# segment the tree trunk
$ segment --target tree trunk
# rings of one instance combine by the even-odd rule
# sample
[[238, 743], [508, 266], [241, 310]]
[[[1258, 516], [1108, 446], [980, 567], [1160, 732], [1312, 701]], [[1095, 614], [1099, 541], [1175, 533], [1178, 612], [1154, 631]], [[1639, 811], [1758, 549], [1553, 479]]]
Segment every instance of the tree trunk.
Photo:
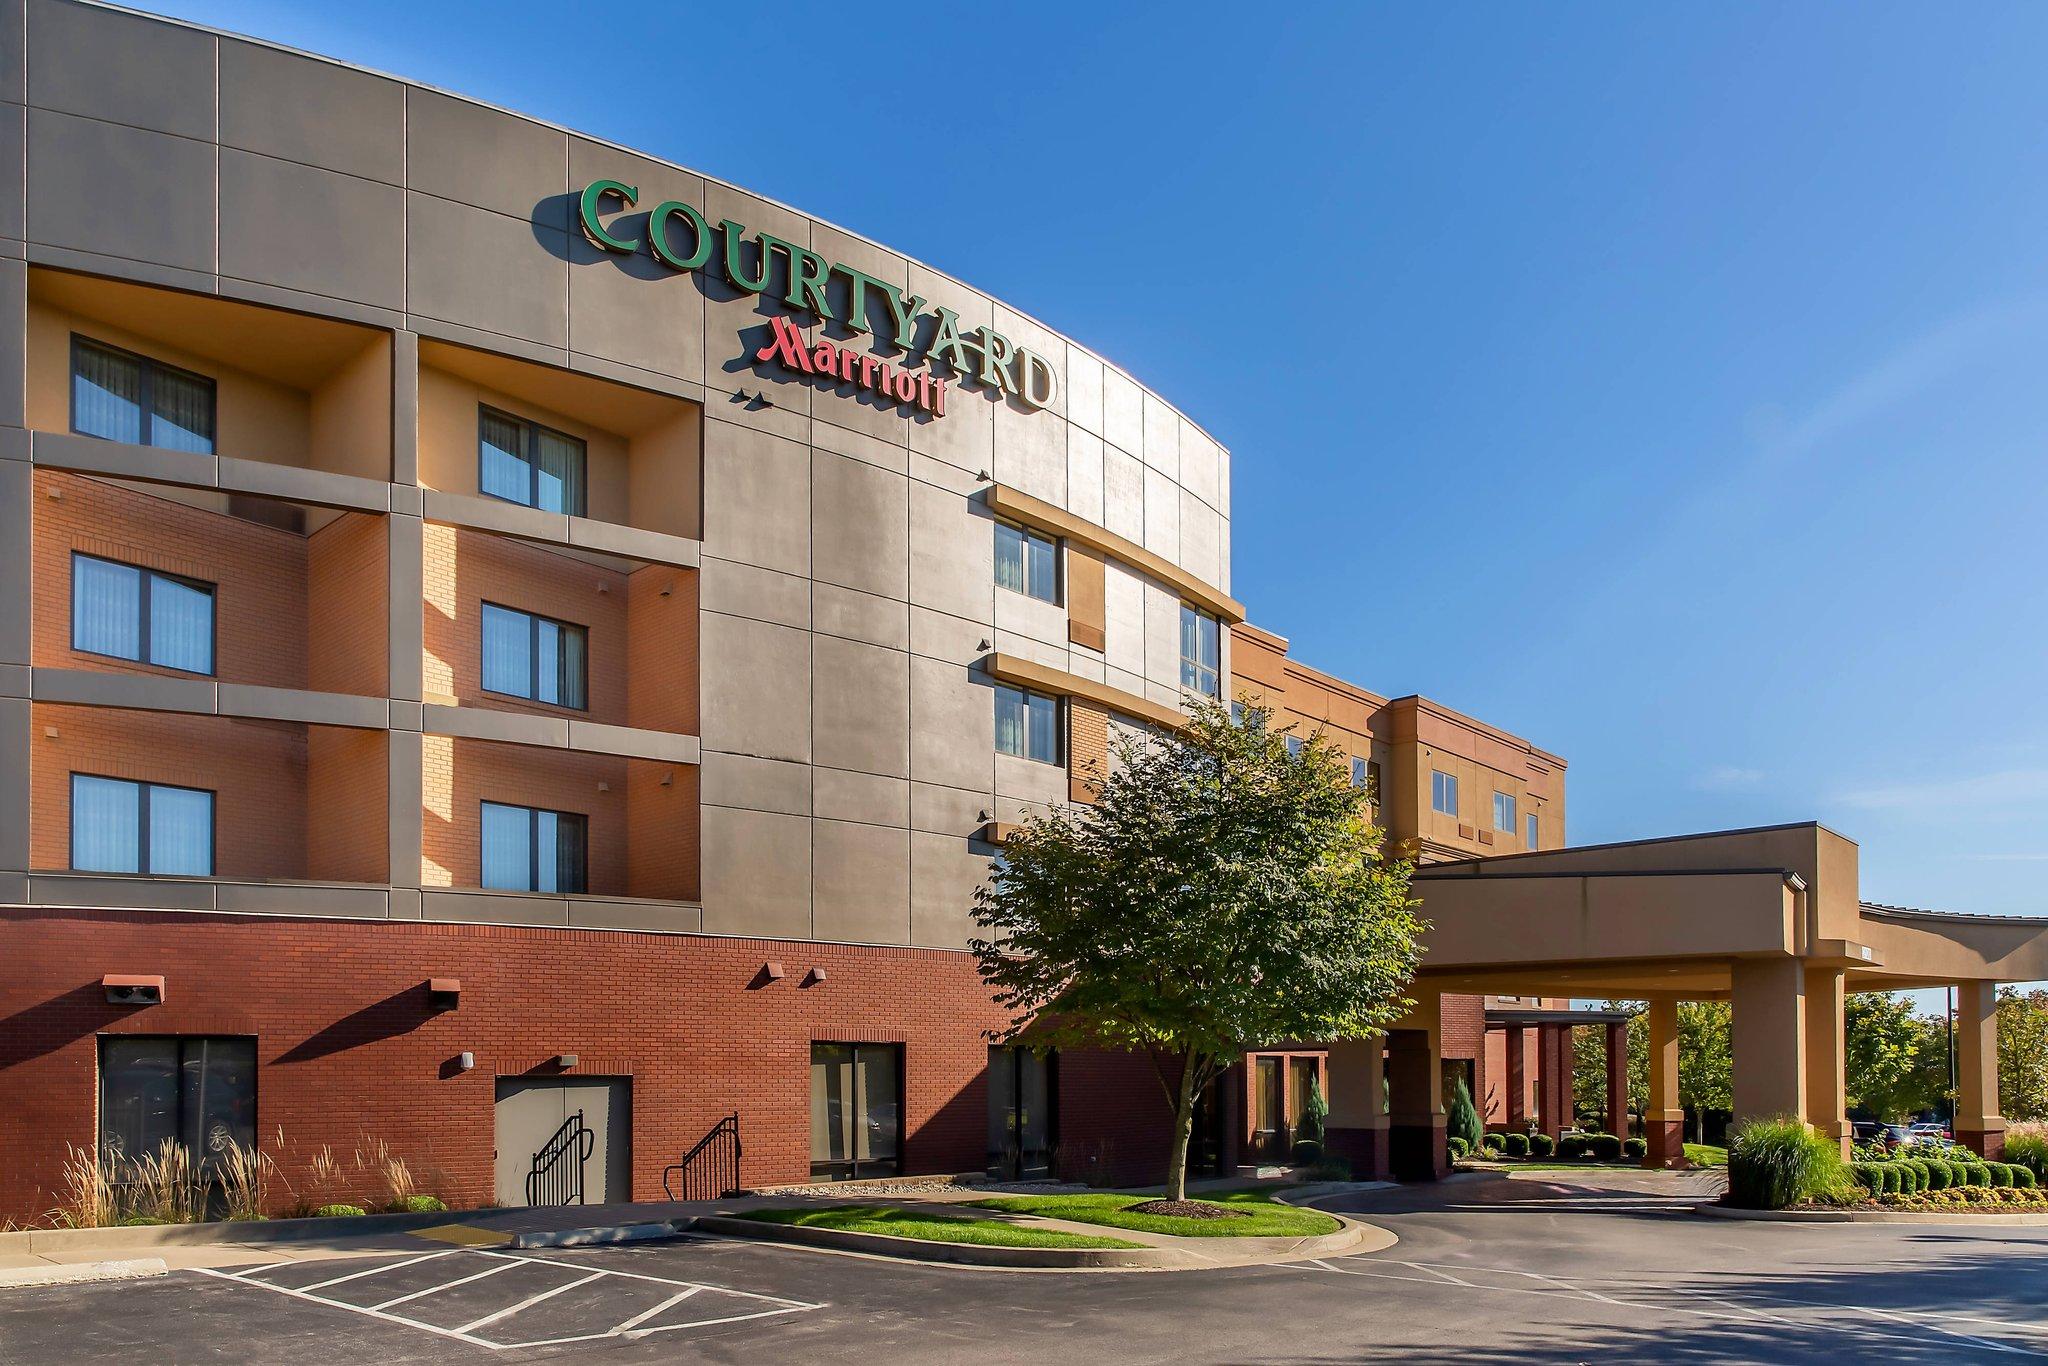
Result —
[[1186, 1199], [1186, 1169], [1192, 1129], [1194, 1107], [1198, 1092], [1197, 1082], [1199, 1055], [1191, 1049], [1184, 1057], [1176, 1104], [1173, 1134], [1164, 1197], [1176, 1201]]

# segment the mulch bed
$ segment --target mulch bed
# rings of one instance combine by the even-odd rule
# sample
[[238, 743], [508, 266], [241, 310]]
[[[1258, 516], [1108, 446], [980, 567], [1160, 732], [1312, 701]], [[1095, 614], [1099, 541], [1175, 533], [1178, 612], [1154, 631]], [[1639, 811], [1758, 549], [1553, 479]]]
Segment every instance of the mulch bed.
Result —
[[1202, 1201], [1158, 1199], [1146, 1201], [1123, 1207], [1124, 1213], [1195, 1219], [1240, 1218], [1249, 1217], [1250, 1211], [1233, 1209]]

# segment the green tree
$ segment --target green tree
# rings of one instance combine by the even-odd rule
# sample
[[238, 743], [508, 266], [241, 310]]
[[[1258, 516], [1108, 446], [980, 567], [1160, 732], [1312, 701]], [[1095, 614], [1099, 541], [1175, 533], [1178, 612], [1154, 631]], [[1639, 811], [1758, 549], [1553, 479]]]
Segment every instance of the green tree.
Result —
[[1849, 1105], [1861, 1107], [1881, 1120], [1890, 1121], [1932, 1106], [1938, 1095], [1926, 1090], [1927, 1075], [1920, 1063], [1928, 1032], [1906, 996], [1889, 991], [1850, 994], [1845, 1001], [1845, 1065], [1846, 1093]]
[[1679, 1001], [1676, 1008], [1679, 1038], [1679, 1104], [1692, 1114], [1696, 1141], [1704, 1141], [1704, 1111], [1732, 1109], [1732, 1009], [1727, 1001]]
[[1482, 1145], [1483, 1127], [1468, 1085], [1463, 1076], [1459, 1075], [1453, 1081], [1447, 1112], [1447, 1137], [1463, 1138], [1469, 1151], [1476, 1152]]
[[2008, 1118], [2022, 1120], [2048, 1120], [2048, 990], [2021, 991], [2011, 986], [1999, 989], [1997, 1009], [2000, 1110]]
[[1055, 1046], [1132, 1048], [1152, 1059], [1174, 1118], [1166, 1181], [1169, 1198], [1184, 1198], [1186, 1159], [1195, 1107], [1202, 1090], [1247, 1051], [1285, 1041], [1359, 1038], [1381, 1032], [1413, 1004], [1401, 996], [1416, 970], [1420, 930], [1407, 862], [1387, 858], [1363, 788], [1351, 786], [1348, 762], [1318, 735], [1293, 755], [1263, 709], [1250, 709], [1240, 724], [1216, 703], [1197, 699], [1186, 728], [1118, 744], [1117, 763], [1092, 802], [1059, 807], [1033, 819], [1006, 844], [991, 881], [977, 892], [975, 917], [984, 935], [971, 942], [981, 973], [1012, 1020], [994, 1036]]
[[[1606, 1033], [1604, 1025], [1586, 1025], [1573, 1029], [1574, 1105], [1576, 1115], [1583, 1120], [1601, 1116], [1616, 1132], [1626, 1137], [1626, 1117], [1607, 1117], [1607, 1080]], [[1601, 1008], [1630, 1012], [1626, 1036], [1628, 1059], [1628, 1110], [1639, 1114], [1647, 1105], [1647, 1028], [1643, 1003], [1607, 1000]]]

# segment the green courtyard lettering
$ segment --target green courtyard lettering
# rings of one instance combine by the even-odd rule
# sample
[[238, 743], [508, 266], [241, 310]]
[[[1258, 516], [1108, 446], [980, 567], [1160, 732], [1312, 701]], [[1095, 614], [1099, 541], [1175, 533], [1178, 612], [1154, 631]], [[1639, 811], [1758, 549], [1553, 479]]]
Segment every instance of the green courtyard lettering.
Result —
[[756, 362], [774, 362], [806, 374], [822, 374], [875, 391], [880, 396], [942, 416], [947, 382], [927, 368], [943, 361], [953, 377], [1040, 410], [1057, 401], [1057, 373], [1049, 360], [985, 324], [963, 332], [957, 312], [768, 232], [753, 232], [730, 218], [713, 228], [697, 209], [680, 201], [665, 201], [648, 212], [643, 236], [621, 226], [621, 214], [638, 206], [638, 188], [612, 179], [589, 183], [579, 195], [580, 222], [586, 237], [604, 252], [627, 256], [644, 249], [665, 267], [682, 272], [701, 271], [717, 253], [722, 278], [734, 288], [754, 296], [769, 293], [779, 259], [785, 275], [778, 297], [786, 309], [886, 342], [906, 357], [902, 364], [831, 345], [808, 346], [798, 323], [775, 318], [773, 337], [754, 354]]

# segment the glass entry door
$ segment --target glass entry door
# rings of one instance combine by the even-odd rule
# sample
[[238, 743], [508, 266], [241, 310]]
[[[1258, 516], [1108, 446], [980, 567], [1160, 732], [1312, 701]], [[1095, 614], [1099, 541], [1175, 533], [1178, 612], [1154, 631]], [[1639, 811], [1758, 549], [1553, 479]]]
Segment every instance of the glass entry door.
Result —
[[902, 1051], [898, 1044], [813, 1043], [811, 1053], [811, 1172], [814, 1177], [838, 1181], [901, 1174]]
[[988, 1049], [989, 1108], [988, 1113], [988, 1172], [1006, 1179], [1046, 1178], [1052, 1174], [1054, 1137], [1053, 1123], [1055, 1056], [1015, 1046]]

